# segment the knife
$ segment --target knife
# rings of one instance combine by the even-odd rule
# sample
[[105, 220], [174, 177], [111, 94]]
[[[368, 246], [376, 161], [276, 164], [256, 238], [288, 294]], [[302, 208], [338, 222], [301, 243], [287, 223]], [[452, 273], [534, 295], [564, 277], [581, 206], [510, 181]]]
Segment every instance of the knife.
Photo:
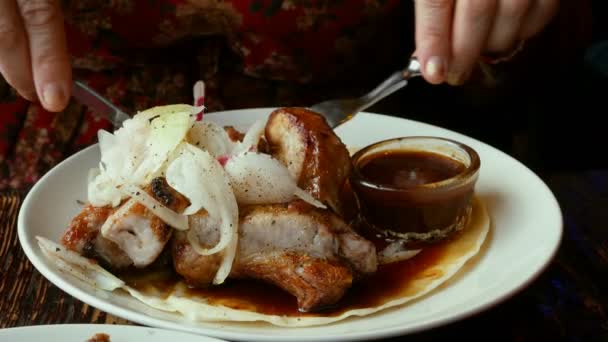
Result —
[[120, 128], [125, 120], [130, 119], [130, 116], [92, 89], [80, 81], [74, 81], [72, 87], [72, 95], [77, 101], [86, 106], [92, 111], [102, 115], [106, 118], [113, 124], [115, 129]]

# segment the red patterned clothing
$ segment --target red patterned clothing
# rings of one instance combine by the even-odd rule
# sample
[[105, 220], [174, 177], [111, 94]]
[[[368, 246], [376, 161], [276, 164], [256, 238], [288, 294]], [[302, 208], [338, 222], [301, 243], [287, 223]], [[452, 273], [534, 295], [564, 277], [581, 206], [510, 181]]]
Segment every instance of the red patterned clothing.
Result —
[[[386, 0], [130, 0], [63, 0], [66, 31], [75, 77], [82, 80], [130, 112], [161, 104], [192, 102], [192, 86], [199, 78], [206, 82], [206, 104], [210, 111], [237, 108], [288, 105], [305, 105], [332, 96], [356, 92], [365, 89], [400, 65], [411, 50], [411, 34], [404, 34], [411, 28], [412, 6], [410, 1]], [[67, 156], [96, 141], [96, 133], [100, 128], [111, 129], [108, 122], [73, 101], [63, 113], [48, 113], [38, 105], [29, 103], [15, 95], [14, 91], [0, 78], [0, 190], [8, 188], [27, 189], [46, 171]], [[341, 80], [340, 87], [331, 86], [335, 80]]]

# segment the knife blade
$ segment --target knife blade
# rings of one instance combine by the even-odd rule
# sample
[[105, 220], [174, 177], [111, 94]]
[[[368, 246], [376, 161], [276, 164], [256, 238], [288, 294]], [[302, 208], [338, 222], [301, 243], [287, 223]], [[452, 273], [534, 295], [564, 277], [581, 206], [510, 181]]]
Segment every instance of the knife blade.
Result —
[[130, 119], [130, 116], [92, 89], [80, 81], [74, 81], [72, 87], [72, 95], [77, 101], [86, 106], [92, 111], [102, 115], [106, 118], [113, 124], [115, 129], [120, 128], [125, 120]]

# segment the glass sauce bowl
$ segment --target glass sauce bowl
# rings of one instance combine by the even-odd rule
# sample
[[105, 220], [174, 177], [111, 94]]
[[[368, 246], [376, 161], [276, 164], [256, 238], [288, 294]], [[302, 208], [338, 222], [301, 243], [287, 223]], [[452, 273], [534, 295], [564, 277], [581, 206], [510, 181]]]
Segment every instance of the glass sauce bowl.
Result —
[[373, 238], [383, 240], [387, 243], [399, 241], [405, 246], [414, 247], [437, 242], [448, 238], [466, 226], [472, 210], [472, 200], [480, 166], [480, 160], [476, 151], [464, 144], [448, 139], [436, 137], [415, 136], [391, 139], [379, 142], [366, 147], [353, 155], [353, 170], [350, 181], [361, 207], [361, 221], [367, 231], [365, 235], [373, 234]]

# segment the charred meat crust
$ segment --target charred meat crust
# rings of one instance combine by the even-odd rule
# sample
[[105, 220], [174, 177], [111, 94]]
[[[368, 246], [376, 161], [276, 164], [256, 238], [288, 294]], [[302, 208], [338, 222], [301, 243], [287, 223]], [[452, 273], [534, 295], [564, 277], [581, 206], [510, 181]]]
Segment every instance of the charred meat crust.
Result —
[[80, 251], [86, 247], [85, 245], [91, 243], [97, 236], [100, 227], [111, 213], [113, 209], [106, 207], [95, 207], [91, 205], [87, 205], [72, 221], [62, 237], [61, 243], [67, 248], [74, 251]]
[[[244, 138], [245, 134], [239, 131], [232, 126], [225, 126], [224, 129], [227, 133], [231, 141], [236, 142], [242, 142], [243, 138]], [[262, 136], [259, 142], [257, 147], [258, 151], [262, 152], [263, 153], [268, 153], [268, 145], [266, 140], [264, 136]]]
[[151, 191], [153, 196], [163, 204], [168, 207], [169, 207], [173, 204], [174, 198], [172, 191], [170, 191], [169, 187], [164, 178], [158, 177], [152, 180], [150, 185]]
[[95, 207], [91, 205], [87, 205], [83, 209], [80, 214], [73, 219], [61, 239], [61, 244], [67, 248], [84, 256], [98, 261], [104, 267], [112, 269], [118, 269], [126, 267], [130, 265], [131, 261], [127, 255], [122, 251], [118, 245], [100, 235], [100, 228], [113, 211], [113, 209], [108, 207]]
[[265, 136], [269, 146], [270, 153], [286, 165], [292, 176], [298, 181], [298, 186], [307, 191], [314, 197], [326, 204], [335, 212], [341, 215], [343, 211], [340, 195], [344, 185], [351, 172], [352, 166], [349, 152], [346, 147], [329, 126], [324, 118], [320, 115], [307, 109], [290, 107], [275, 110], [270, 115], [266, 125]]
[[166, 181], [165, 177], [157, 177], [152, 180], [148, 191], [153, 197], [164, 205], [173, 210], [179, 213], [183, 211], [190, 203], [185, 197], [170, 186]]
[[246, 134], [242, 133], [236, 129], [232, 126], [225, 126], [224, 129], [228, 135], [229, 138], [234, 142], [241, 142], [243, 139], [245, 135]]

